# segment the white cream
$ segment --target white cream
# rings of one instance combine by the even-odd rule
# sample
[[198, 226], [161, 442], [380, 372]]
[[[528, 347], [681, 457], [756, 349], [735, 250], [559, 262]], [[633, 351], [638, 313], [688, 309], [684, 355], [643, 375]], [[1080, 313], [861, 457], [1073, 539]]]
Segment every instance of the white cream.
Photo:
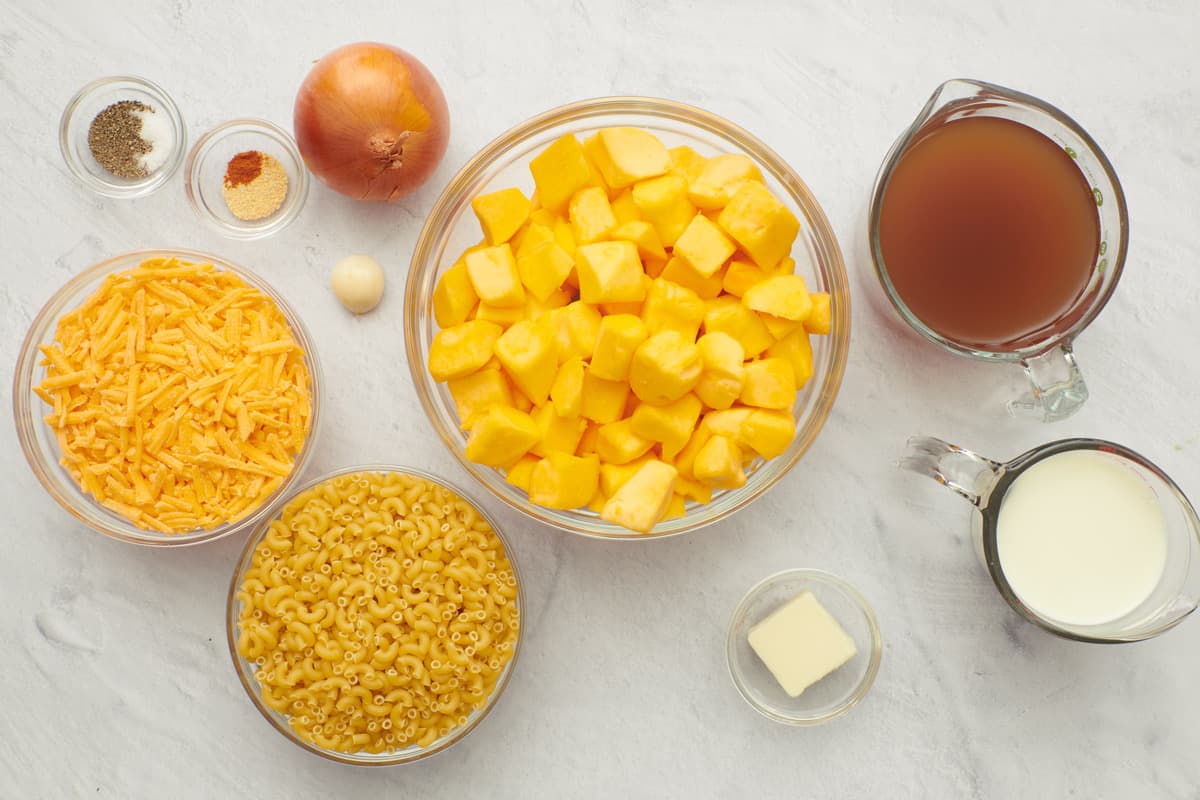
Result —
[[1118, 457], [1093, 450], [1063, 452], [1038, 462], [1020, 475], [1004, 497], [997, 525], [998, 556], [1006, 578], [1019, 599], [1034, 612], [1055, 621], [1073, 625], [1098, 625], [1117, 620], [1138, 608], [1156, 588], [1165, 568], [1167, 551], [1166, 522], [1153, 489]]

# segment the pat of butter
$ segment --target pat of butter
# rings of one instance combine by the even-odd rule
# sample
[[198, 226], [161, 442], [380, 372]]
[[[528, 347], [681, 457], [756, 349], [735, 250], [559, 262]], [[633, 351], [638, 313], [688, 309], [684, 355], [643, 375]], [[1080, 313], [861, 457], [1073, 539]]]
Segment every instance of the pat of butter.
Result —
[[748, 635], [749, 644], [790, 697], [797, 697], [810, 686], [850, 660], [857, 652], [854, 641], [810, 592], [803, 592], [774, 611], [768, 617], [752, 627]]

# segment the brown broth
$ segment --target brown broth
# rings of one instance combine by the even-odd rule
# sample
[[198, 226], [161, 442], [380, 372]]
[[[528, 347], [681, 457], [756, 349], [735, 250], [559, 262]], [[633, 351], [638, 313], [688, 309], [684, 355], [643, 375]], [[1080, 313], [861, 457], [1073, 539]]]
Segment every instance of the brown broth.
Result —
[[1098, 212], [1088, 183], [1070, 156], [1051, 139], [1020, 123], [993, 117], [966, 117], [938, 125], [909, 147], [896, 164], [883, 194], [879, 227], [880, 246], [887, 273], [900, 299], [922, 323], [952, 342], [987, 350], [998, 350], [1037, 331], [1063, 329], [1073, 321], [1067, 313], [1086, 287], [1097, 257], [1100, 237]]

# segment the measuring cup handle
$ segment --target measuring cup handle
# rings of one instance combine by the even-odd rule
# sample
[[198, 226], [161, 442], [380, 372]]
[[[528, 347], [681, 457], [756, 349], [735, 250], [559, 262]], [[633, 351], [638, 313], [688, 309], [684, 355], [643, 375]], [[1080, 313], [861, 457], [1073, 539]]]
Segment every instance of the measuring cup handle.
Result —
[[1036, 416], [1047, 422], [1062, 420], [1079, 410], [1090, 395], [1076, 363], [1070, 343], [1059, 346], [1037, 356], [1021, 360], [1031, 384], [1031, 391], [1007, 404], [1009, 412], [1014, 415]]
[[1003, 469], [1002, 465], [968, 450], [934, 437], [911, 437], [907, 443], [907, 452], [899, 462], [899, 466], [928, 476], [959, 494], [977, 506], [988, 496], [994, 483]]

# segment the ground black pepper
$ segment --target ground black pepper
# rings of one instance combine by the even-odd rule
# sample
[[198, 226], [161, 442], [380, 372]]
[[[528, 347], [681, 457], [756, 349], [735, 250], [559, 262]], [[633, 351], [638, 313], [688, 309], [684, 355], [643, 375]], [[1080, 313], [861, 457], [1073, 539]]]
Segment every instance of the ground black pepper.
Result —
[[153, 145], [141, 137], [142, 119], [137, 112], [154, 112], [152, 108], [138, 101], [124, 100], [108, 106], [93, 119], [88, 132], [88, 144], [94, 158], [105, 170], [121, 178], [134, 179], [146, 177], [148, 173], [141, 161], [143, 156], [153, 150]]

